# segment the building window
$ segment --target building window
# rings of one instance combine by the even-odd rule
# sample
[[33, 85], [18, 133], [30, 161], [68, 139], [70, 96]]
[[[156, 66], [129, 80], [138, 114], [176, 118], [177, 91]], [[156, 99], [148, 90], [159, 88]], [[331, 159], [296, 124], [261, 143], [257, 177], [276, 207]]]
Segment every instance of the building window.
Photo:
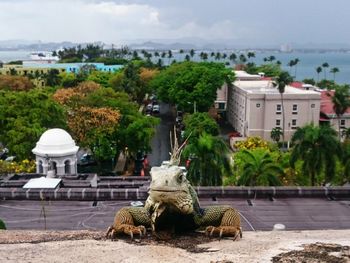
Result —
[[65, 174], [71, 174], [70, 167], [70, 162], [68, 159], [67, 162], [66, 160], [64, 164], [65, 166]]
[[43, 162], [41, 160], [39, 161], [38, 170], [39, 174], [43, 174]]
[[297, 120], [296, 119], [292, 119], [291, 129], [297, 129], [298, 128], [297, 125]]
[[258, 108], [260, 108], [261, 104], [260, 106], [260, 103], [257, 103], [256, 106]]
[[276, 107], [276, 114], [281, 114], [282, 108], [281, 104], [277, 104]]
[[342, 128], [346, 128], [345, 125], [345, 119], [341, 119], [340, 122], [341, 129]]
[[298, 105], [297, 104], [293, 104], [292, 109], [292, 114], [295, 114], [293, 115], [298, 114]]
[[281, 124], [281, 120], [280, 119], [276, 119], [276, 126], [280, 126]]
[[218, 109], [223, 110], [225, 109], [225, 103], [218, 103]]
[[311, 104], [311, 108], [315, 108], [315, 104]]

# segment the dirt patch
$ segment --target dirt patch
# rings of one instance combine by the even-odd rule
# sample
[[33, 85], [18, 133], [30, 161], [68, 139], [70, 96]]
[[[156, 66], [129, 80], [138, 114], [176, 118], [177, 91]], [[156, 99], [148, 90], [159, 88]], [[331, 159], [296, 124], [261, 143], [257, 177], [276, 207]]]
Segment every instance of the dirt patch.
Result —
[[185, 235], [174, 235], [166, 237], [161, 237], [161, 238], [153, 236], [154, 235], [149, 234], [141, 239], [135, 239], [132, 241], [129, 239], [125, 239], [125, 237], [119, 238], [124, 240], [129, 243], [137, 245], [156, 245], [158, 244], [173, 247], [180, 248], [192, 253], [213, 252], [210, 248], [206, 247], [198, 247], [198, 245], [204, 244], [212, 241], [219, 240], [214, 238], [210, 238], [201, 233], [193, 232], [195, 233], [188, 233]]
[[[0, 244], [36, 243], [73, 240], [106, 240], [105, 236], [105, 232], [99, 231], [4, 231], [7, 235], [0, 235]], [[193, 232], [195, 233], [188, 233], [185, 235], [173, 235], [158, 237], [153, 236], [151, 233], [147, 233], [147, 235], [141, 238], [136, 237], [132, 240], [126, 236], [120, 236], [116, 238], [130, 244], [142, 246], [147, 245], [156, 245], [158, 244], [173, 247], [180, 248], [192, 253], [211, 252], [209, 248], [202, 247], [198, 247], [198, 245], [208, 243], [217, 239], [208, 237], [201, 233]]]
[[296, 263], [300, 262], [317, 263], [345, 263], [350, 262], [350, 250], [349, 246], [342, 246], [338, 244], [317, 243], [311, 244], [303, 245], [303, 250], [294, 250], [286, 253], [282, 253], [272, 258], [272, 263]]

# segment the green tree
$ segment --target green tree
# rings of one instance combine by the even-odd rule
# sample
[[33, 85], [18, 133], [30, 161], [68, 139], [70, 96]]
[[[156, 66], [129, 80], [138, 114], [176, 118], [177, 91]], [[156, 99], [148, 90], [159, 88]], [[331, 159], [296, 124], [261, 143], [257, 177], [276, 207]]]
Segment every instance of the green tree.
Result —
[[179, 107], [187, 112], [192, 112], [193, 108], [193, 103], [196, 102], [197, 108], [200, 112], [208, 111], [215, 101], [217, 89], [221, 87], [226, 81], [230, 86], [234, 78], [232, 70], [225, 68], [224, 64], [202, 62], [198, 63], [194, 62], [184, 62], [173, 64], [161, 72], [151, 81], [151, 86], [153, 89], [158, 91], [158, 95], [161, 100], [167, 102], [171, 102], [178, 105]]
[[320, 66], [316, 68], [317, 76], [317, 82], [319, 82], [319, 75], [322, 71], [322, 66], [321, 68]]
[[75, 74], [74, 73], [70, 73], [64, 72], [60, 74], [60, 77], [61, 81], [60, 85], [64, 87], [73, 87], [77, 85], [78, 85], [78, 81]]
[[334, 67], [330, 69], [330, 73], [333, 73], [334, 78], [333, 79], [334, 83], [335, 81], [336, 73], [340, 72], [339, 71], [339, 68], [335, 67]]
[[87, 80], [88, 81], [93, 81], [96, 83], [97, 83], [106, 88], [109, 87], [110, 87], [110, 80], [114, 75], [114, 73], [108, 72], [99, 71], [95, 70], [97, 71], [93, 71], [88, 75]]
[[292, 82], [292, 78], [289, 74], [289, 73], [284, 71], [276, 78], [276, 82], [274, 82], [274, 86], [276, 86], [280, 94], [281, 98], [282, 117], [282, 135], [283, 145], [285, 141], [285, 136], [284, 138], [285, 132], [285, 117], [284, 102], [283, 95], [285, 91], [285, 87]]
[[322, 64], [322, 66], [324, 69], [324, 79], [327, 79], [327, 75], [326, 72], [327, 74], [326, 68], [330, 67], [328, 66], [330, 65], [326, 62]]
[[342, 86], [336, 86], [333, 96], [329, 94], [328, 94], [331, 98], [333, 105], [333, 109], [338, 119], [338, 129], [339, 141], [341, 137], [341, 118], [342, 116], [347, 110], [350, 106], [350, 90], [349, 92], [350, 86], [348, 85], [344, 85]]
[[46, 83], [47, 86], [54, 87], [60, 84], [61, 83], [61, 79], [59, 70], [57, 69], [51, 69], [45, 74], [44, 75], [44, 79]]
[[232, 61], [232, 63], [235, 63], [237, 58], [237, 55], [235, 53], [231, 53], [229, 57], [230, 61]]
[[248, 59], [253, 58], [255, 58], [255, 53], [253, 52], [248, 52], [247, 55]]
[[0, 230], [6, 230], [6, 226], [4, 222], [2, 222], [4, 221], [0, 219]]
[[66, 128], [65, 120], [64, 109], [51, 98], [52, 94], [50, 89], [33, 89], [28, 91], [23, 91], [17, 92], [0, 90], [0, 141], [6, 144], [6, 147], [10, 149], [11, 154], [16, 155], [19, 160], [33, 157], [31, 152], [43, 132], [50, 128]]
[[280, 127], [276, 127], [271, 130], [271, 134], [270, 136], [273, 141], [276, 141], [277, 144], [279, 142], [281, 137], [283, 133], [282, 129]]
[[350, 143], [349, 139], [350, 137], [348, 136], [342, 145], [342, 156], [341, 161], [343, 166], [344, 172], [343, 171], [344, 178], [343, 178], [345, 182], [349, 182], [350, 180]]
[[302, 81], [303, 83], [313, 85], [313, 86], [317, 84], [316, 83], [314, 79], [312, 78], [306, 78], [308, 79], [303, 79]]
[[219, 135], [219, 127], [215, 120], [214, 119], [210, 117], [208, 113], [204, 112], [202, 113], [198, 112], [190, 115], [186, 115], [184, 119], [185, 129], [185, 138], [186, 138], [191, 135], [190, 140], [190, 141], [198, 139], [201, 134], [205, 133], [210, 135], [215, 136]]
[[268, 64], [264, 64], [257, 66], [254, 65], [247, 68], [247, 72], [251, 74], [257, 74], [260, 72], [264, 72], [266, 77], [276, 77], [282, 73], [282, 70], [280, 65], [273, 63], [266, 63]]
[[243, 166], [242, 173], [238, 179], [237, 185], [252, 186], [274, 186], [281, 185], [281, 183], [277, 176], [283, 175], [283, 169], [273, 161], [268, 151], [260, 149], [255, 150], [242, 150]]
[[311, 124], [298, 129], [294, 134], [291, 141], [294, 146], [292, 152], [290, 161], [292, 168], [294, 168], [296, 161], [299, 160], [303, 161], [302, 170], [304, 174], [310, 176], [310, 183], [313, 187], [316, 183], [316, 176], [320, 175], [321, 171], [325, 171], [325, 181], [328, 182], [334, 177], [336, 159], [341, 154], [341, 150], [336, 131], [332, 129], [329, 125], [317, 126]]
[[191, 58], [193, 58], [195, 54], [195, 52], [193, 48], [192, 50], [191, 48], [190, 53]]
[[245, 64], [247, 61], [247, 59], [245, 55], [243, 54], [242, 53], [239, 57], [239, 60], [241, 64]]
[[189, 143], [185, 148], [182, 155], [184, 159], [191, 159], [190, 167], [189, 168], [187, 177], [193, 185], [210, 186], [215, 186], [222, 185], [223, 176], [229, 174], [231, 170], [228, 154], [229, 151], [227, 145], [223, 142], [221, 138], [210, 135], [203, 133], [199, 137], [196, 143]]

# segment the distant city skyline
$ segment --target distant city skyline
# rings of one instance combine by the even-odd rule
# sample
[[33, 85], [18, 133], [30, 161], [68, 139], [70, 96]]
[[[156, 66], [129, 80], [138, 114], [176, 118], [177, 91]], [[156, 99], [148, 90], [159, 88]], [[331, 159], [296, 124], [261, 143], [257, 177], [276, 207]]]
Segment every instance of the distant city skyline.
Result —
[[350, 35], [346, 34], [350, 20], [348, 13], [350, 9], [350, 2], [346, 0], [336, 0], [332, 1], [320, 0], [291, 0], [287, 1], [273, 0], [249, 0], [245, 1], [227, 0], [212, 1], [208, 0], [178, 0], [174, 1], [158, 0], [64, 0], [0, 0], [0, 16], [2, 23], [0, 23], [0, 40], [22, 39], [27, 40], [40, 40], [46, 42], [70, 41], [75, 42], [90, 42], [101, 41], [107, 43], [122, 44], [136, 40], [183, 39], [191, 40], [200, 39], [211, 42], [228, 40], [241, 44], [248, 44], [252, 46], [273, 45], [279, 45], [289, 43], [338, 43], [350, 46]]

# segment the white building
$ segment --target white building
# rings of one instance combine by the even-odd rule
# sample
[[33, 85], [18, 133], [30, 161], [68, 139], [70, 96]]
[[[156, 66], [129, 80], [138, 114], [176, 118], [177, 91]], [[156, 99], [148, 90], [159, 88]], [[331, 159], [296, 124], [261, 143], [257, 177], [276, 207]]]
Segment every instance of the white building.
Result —
[[46, 175], [49, 170], [54, 170], [56, 175], [61, 176], [67, 174], [77, 174], [77, 157], [76, 155], [79, 148], [75, 143], [71, 136], [63, 129], [53, 128], [55, 129], [50, 129], [43, 133], [40, 138], [35, 147], [32, 151], [36, 156], [36, 161], [37, 173]]
[[[271, 80], [258, 79], [254, 74], [253, 80], [243, 80], [239, 78], [234, 83], [233, 87], [228, 90], [227, 120], [243, 137], [254, 136], [259, 136], [266, 140], [271, 140], [271, 130], [275, 127], [283, 128], [281, 96], [277, 88], [273, 86]], [[290, 86], [286, 86], [283, 96], [284, 100], [285, 116], [285, 139], [289, 140], [296, 129], [312, 122], [317, 126], [319, 122], [320, 106], [320, 93], [315, 91], [298, 89]]]

